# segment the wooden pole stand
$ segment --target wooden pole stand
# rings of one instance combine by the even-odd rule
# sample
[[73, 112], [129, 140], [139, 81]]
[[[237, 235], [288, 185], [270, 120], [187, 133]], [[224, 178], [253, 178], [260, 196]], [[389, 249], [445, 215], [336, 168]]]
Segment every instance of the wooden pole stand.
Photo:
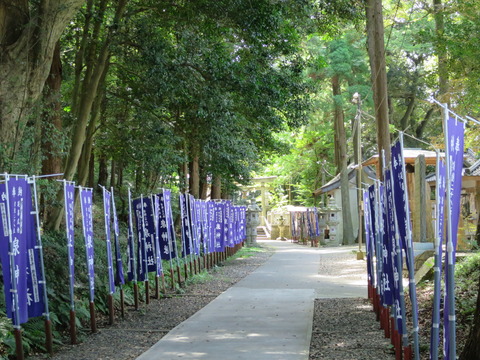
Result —
[[109, 325], [113, 325], [114, 323], [114, 306], [113, 295], [111, 294], [109, 294], [107, 298], [108, 309], [109, 313]]
[[134, 285], [134, 306], [135, 310], [138, 310], [139, 308], [139, 296], [138, 287], [138, 283], [135, 282]]
[[74, 345], [77, 343], [76, 334], [76, 315], [75, 310], [70, 310], [70, 330], [69, 328], [71, 344]]
[[89, 306], [90, 310], [90, 325], [92, 333], [96, 333], [97, 331], [96, 321], [95, 312], [95, 307], [94, 302], [91, 301]]
[[51, 320], [47, 319], [45, 319], [45, 327], [46, 345], [45, 343], [47, 353], [51, 356], [53, 355], [53, 344], [52, 327]]
[[147, 280], [144, 281], [145, 287], [145, 303], [148, 305], [150, 302], [149, 285], [149, 281]]
[[123, 288], [120, 288], [120, 303], [121, 315], [123, 319], [125, 316], [125, 305], [124, 296], [124, 292]]
[[22, 330], [19, 328], [15, 328], [14, 331], [14, 335], [16, 347], [16, 359], [19, 360], [24, 360], [24, 355], [22, 337]]

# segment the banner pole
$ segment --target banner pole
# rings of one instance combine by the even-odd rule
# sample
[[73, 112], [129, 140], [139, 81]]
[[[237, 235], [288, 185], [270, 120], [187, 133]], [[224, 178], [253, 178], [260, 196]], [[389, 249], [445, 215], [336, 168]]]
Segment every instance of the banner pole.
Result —
[[[411, 231], [409, 204], [408, 190], [406, 187], [405, 191], [405, 203], [406, 209], [405, 209], [407, 229], [406, 228], [407, 257], [407, 261], [409, 264], [409, 293], [411, 301], [412, 309], [413, 342], [414, 348], [414, 356], [415, 360], [420, 360], [419, 345], [419, 338], [418, 307], [416, 292], [416, 286], [414, 274], [414, 260], [413, 241]], [[404, 162], [403, 149], [403, 132], [399, 132], [401, 148], [402, 159]], [[406, 186], [406, 172], [404, 164], [402, 168], [405, 185]]]
[[145, 228], [144, 216], [145, 217], [144, 211], [143, 194], [141, 194], [141, 208], [142, 226], [143, 232], [142, 237], [142, 241], [144, 244], [144, 252], [143, 261], [145, 264], [144, 284], [145, 288], [145, 302], [147, 306], [150, 303], [149, 286], [149, 274], [148, 270], [147, 253], [146, 245]]
[[447, 312], [448, 311], [447, 323], [443, 326], [448, 329], [448, 343], [444, 344], [444, 348], [448, 348], [445, 358], [451, 360], [456, 359], [456, 333], [455, 310], [454, 265], [453, 252], [453, 231], [451, 222], [452, 216], [451, 205], [451, 195], [452, 181], [451, 176], [452, 166], [450, 156], [450, 149], [448, 145], [449, 139], [448, 125], [449, 117], [448, 113], [449, 109], [446, 103], [443, 108], [444, 112], [443, 122], [444, 128], [445, 153], [446, 165], [446, 192], [447, 226], [446, 269], [446, 278], [447, 282], [445, 291], [448, 304]]
[[[69, 285], [70, 307], [70, 314], [69, 329], [71, 346], [77, 343], [76, 336], [76, 314], [75, 310], [74, 289], [74, 276], [71, 267], [69, 263]], [[71, 245], [74, 246], [74, 238], [70, 239], [70, 232], [72, 230], [74, 230], [70, 228], [71, 223], [70, 223], [68, 207], [68, 196], [67, 187], [68, 181], [62, 180], [64, 187], [64, 196], [65, 218], [66, 225], [67, 247], [69, 262], [74, 260], [70, 258], [70, 251], [69, 246]], [[73, 190], [72, 199], [72, 203], [75, 197], [74, 192], [75, 186], [72, 181]], [[70, 240], [73, 242], [70, 245]]]
[[155, 275], [155, 290], [154, 299], [160, 299], [159, 272], [159, 266], [162, 266], [158, 262], [160, 261], [157, 255], [158, 249], [157, 250], [158, 242], [158, 214], [157, 203], [155, 194], [150, 194], [150, 200], [152, 207], [154, 222], [153, 220], [155, 231], [155, 240], [153, 243], [153, 249], [155, 261], [155, 268], [156, 266]]
[[[139, 310], [139, 298], [137, 278], [137, 265], [135, 247], [135, 241], [133, 229], [132, 207], [132, 203], [131, 190], [128, 186], [128, 190], [129, 222], [129, 231], [132, 237], [130, 243], [132, 247], [130, 255], [133, 261], [132, 262], [133, 285], [134, 291], [134, 306], [135, 310]], [[130, 258], [129, 261], [130, 264]]]
[[[173, 266], [172, 255], [172, 246], [173, 242], [171, 238], [170, 229], [170, 212], [168, 208], [167, 207], [166, 197], [166, 193], [165, 189], [162, 188], [162, 196], [163, 206], [165, 214], [166, 230], [167, 237], [167, 241], [169, 253], [169, 260], [170, 270], [169, 268], [170, 273], [171, 287], [173, 291], [175, 288], [175, 278]], [[169, 206], [170, 204], [172, 202], [169, 202]]]
[[123, 263], [122, 261], [119, 240], [120, 231], [118, 225], [118, 218], [116, 210], [114, 191], [114, 187], [111, 187], [111, 202], [114, 227], [115, 254], [115, 262], [116, 278], [119, 284], [120, 296], [120, 307], [121, 317], [124, 318], [125, 314], [124, 292], [123, 285], [125, 281], [124, 278]]
[[53, 355], [53, 349], [52, 326], [49, 311], [46, 277], [45, 271], [43, 251], [42, 237], [40, 223], [38, 207], [38, 198], [36, 182], [36, 178], [37, 177], [33, 176], [31, 181], [33, 186], [34, 204], [35, 208], [34, 212], [37, 225], [37, 245], [39, 252], [40, 268], [42, 275], [42, 279], [39, 283], [43, 284], [44, 309], [45, 323], [46, 349], [48, 354]]
[[[402, 344], [398, 344], [398, 347], [402, 346], [404, 350], [408, 347], [409, 343], [406, 325], [406, 313], [404, 292], [403, 283], [403, 270], [402, 251], [400, 243], [400, 236], [398, 230], [399, 229], [398, 220], [396, 214], [396, 205], [394, 200], [393, 203], [394, 215], [394, 220], [397, 231], [396, 231], [394, 239], [395, 254], [398, 268], [397, 269], [397, 286], [399, 294], [398, 304], [395, 305], [395, 309], [397, 313], [395, 316], [398, 320], [399, 316], [402, 320], [401, 324], [402, 328], [397, 330], [402, 332], [401, 336], [401, 340]], [[391, 184], [393, 197], [395, 198], [395, 188], [393, 183], [395, 178], [392, 175], [391, 180]]]
[[178, 255], [178, 251], [175, 234], [173, 220], [173, 215], [171, 207], [171, 196], [170, 198], [170, 205], [167, 210], [168, 210], [169, 214], [169, 219], [171, 223], [171, 229], [173, 230], [171, 234], [169, 233], [172, 238], [172, 246], [174, 247], [176, 256], [176, 263], [178, 282], [178, 283], [180, 287], [182, 283], [180, 265], [180, 260]]
[[436, 214], [434, 245], [434, 291], [431, 336], [430, 359], [438, 359], [439, 336], [440, 316], [441, 277], [441, 271], [442, 253], [441, 242], [442, 240], [440, 236], [442, 230], [440, 226], [444, 227], [440, 217], [443, 212], [440, 208], [444, 203], [440, 201], [440, 198], [445, 196], [445, 194], [441, 194], [440, 184], [441, 180], [440, 167], [441, 165], [440, 154], [438, 150], [436, 150]]
[[108, 271], [109, 285], [109, 291], [107, 297], [107, 302], [109, 317], [109, 323], [110, 325], [114, 324], [114, 308], [113, 293], [111, 287], [113, 280], [112, 275], [113, 277], [113, 265], [111, 249], [111, 243], [110, 236], [111, 238], [110, 227], [110, 218], [109, 214], [110, 210], [110, 204], [106, 200], [108, 190], [103, 186], [99, 184], [98, 186], [102, 189], [103, 200], [104, 210], [104, 215], [106, 243], [107, 261]]
[[[91, 288], [90, 279], [89, 278], [90, 298], [89, 308], [90, 316], [90, 325], [92, 333], [96, 333], [97, 332], [96, 321], [95, 308], [94, 301], [94, 297], [92, 296], [92, 292]], [[82, 215], [82, 222], [84, 234], [84, 238], [87, 239], [86, 230], [87, 232], [84, 213], [84, 207], [83, 202], [80, 195], [81, 202], [80, 200], [80, 202]], [[88, 250], [86, 245], [86, 259], [87, 271], [89, 271], [89, 265]], [[85, 189], [81, 186], [79, 186], [79, 191], [81, 196], [82, 190]]]
[[[185, 281], [187, 280], [188, 276], [188, 267], [187, 260], [188, 262], [187, 247], [187, 242], [185, 231], [185, 221], [189, 222], [188, 221], [188, 216], [185, 220], [184, 213], [188, 211], [183, 207], [182, 202], [182, 197], [185, 199], [185, 195], [180, 193], [179, 194], [179, 203], [181, 219], [181, 230], [182, 244], [184, 252], [183, 263]], [[185, 200], [184, 200], [185, 206], [186, 208], [186, 200]]]

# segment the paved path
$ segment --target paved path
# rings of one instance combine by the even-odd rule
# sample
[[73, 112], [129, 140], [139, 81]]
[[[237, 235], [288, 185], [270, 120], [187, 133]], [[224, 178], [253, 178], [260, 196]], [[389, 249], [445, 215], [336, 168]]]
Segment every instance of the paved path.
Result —
[[354, 247], [329, 248], [317, 249], [287, 242], [272, 241], [262, 241], [277, 250], [265, 264], [219, 296], [208, 305], [171, 331], [157, 343], [137, 359], [142, 360], [197, 359], [220, 360], [234, 360], [238, 359], [253, 360], [308, 360], [315, 298], [348, 297], [366, 297], [365, 262], [353, 260], [352, 251]]

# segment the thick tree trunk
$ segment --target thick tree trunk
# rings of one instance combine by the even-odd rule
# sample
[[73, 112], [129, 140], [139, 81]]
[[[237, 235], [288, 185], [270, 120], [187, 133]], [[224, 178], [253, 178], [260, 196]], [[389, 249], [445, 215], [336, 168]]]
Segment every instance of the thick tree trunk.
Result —
[[211, 189], [211, 199], [221, 199], [221, 176], [219, 175], [215, 175], [213, 179], [213, 181]]
[[62, 128], [60, 90], [62, 81], [62, 67], [60, 55], [60, 46], [58, 42], [55, 50], [51, 67], [50, 73], [47, 79], [44, 91], [44, 97], [46, 100], [46, 110], [42, 115], [43, 126], [42, 127], [42, 153], [43, 157], [42, 166], [42, 174], [56, 174], [61, 173], [62, 161], [58, 144], [59, 142], [55, 140], [61, 132]]
[[0, 4], [0, 80], [0, 133], [0, 172], [9, 170], [8, 165], [14, 160], [16, 151], [21, 141], [27, 118], [31, 111], [33, 102], [41, 95], [50, 70], [55, 47], [58, 40], [63, 31], [85, 0], [43, 0], [32, 4], [26, 0], [2, 0]]
[[338, 150], [340, 165], [340, 174], [342, 211], [343, 243], [345, 245], [349, 245], [354, 243], [354, 238], [350, 202], [350, 194], [347, 164], [348, 159], [347, 156], [347, 144], [344, 120], [344, 116], [340, 101], [341, 91], [340, 84], [338, 76], [334, 76], [332, 79], [332, 87], [335, 107], [334, 110], [336, 129], [339, 149]]
[[[377, 143], [379, 155], [384, 149], [387, 163], [390, 161], [390, 142], [389, 127], [387, 79], [385, 57], [384, 32], [382, 9], [382, 0], [366, 0], [366, 6], [367, 28], [367, 41], [371, 72], [371, 78], [377, 128]], [[384, 167], [381, 155], [379, 158], [380, 169]], [[380, 171], [380, 174], [384, 173]]]

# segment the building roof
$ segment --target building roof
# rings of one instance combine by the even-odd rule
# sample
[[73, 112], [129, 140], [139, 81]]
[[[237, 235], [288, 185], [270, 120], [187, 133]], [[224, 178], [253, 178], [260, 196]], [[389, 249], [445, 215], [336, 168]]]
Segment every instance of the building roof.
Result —
[[[405, 162], [405, 164], [414, 164], [416, 158], [420, 155], [424, 155], [425, 159], [427, 165], [436, 165], [436, 159], [437, 153], [434, 151], [425, 150], [421, 149], [405, 148], [403, 151]], [[379, 155], [377, 154], [368, 159], [364, 162], [363, 162], [362, 166], [377, 165], [378, 163]], [[440, 157], [444, 157], [444, 153], [440, 153]]]
[[[313, 193], [314, 196], [331, 191], [340, 187], [340, 174], [338, 174], [319, 189], [315, 190]], [[351, 183], [355, 183], [354, 179], [356, 179], [357, 170], [357, 165], [353, 164], [349, 164], [347, 169], [348, 171], [348, 178]], [[373, 180], [376, 179], [376, 174], [374, 170], [367, 166], [362, 167], [363, 172], [368, 178]]]

